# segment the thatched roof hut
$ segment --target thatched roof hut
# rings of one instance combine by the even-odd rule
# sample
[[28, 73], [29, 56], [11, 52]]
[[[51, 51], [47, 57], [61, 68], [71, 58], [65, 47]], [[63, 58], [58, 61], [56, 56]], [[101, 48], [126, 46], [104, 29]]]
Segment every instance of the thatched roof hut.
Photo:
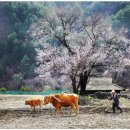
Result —
[[86, 91], [87, 95], [89, 93], [94, 93], [98, 91], [109, 92], [113, 90], [114, 90], [118, 92], [122, 91], [123, 89], [123, 88], [112, 83], [112, 78], [105, 78], [107, 77], [103, 78], [102, 77], [100, 78], [91, 78], [89, 84], [88, 83], [86, 87]]

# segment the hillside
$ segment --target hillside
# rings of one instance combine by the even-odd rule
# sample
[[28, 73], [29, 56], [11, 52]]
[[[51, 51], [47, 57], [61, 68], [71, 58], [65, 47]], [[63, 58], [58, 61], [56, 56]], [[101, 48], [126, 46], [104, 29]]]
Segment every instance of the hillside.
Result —
[[[34, 70], [39, 66], [37, 63], [37, 55], [36, 48], [42, 48], [42, 45], [33, 37], [28, 33], [32, 25], [37, 23], [42, 18], [44, 19], [46, 15], [46, 12], [53, 12], [57, 8], [61, 8], [70, 7], [70, 9], [74, 7], [79, 8], [84, 17], [89, 17], [96, 13], [103, 15], [104, 19], [111, 23], [115, 31], [119, 30], [124, 27], [127, 31], [124, 32], [124, 34], [129, 40], [130, 36], [130, 24], [129, 26], [130, 18], [130, 2], [1, 2], [0, 5], [0, 46], [0, 87], [5, 87], [8, 89], [12, 89], [19, 90], [22, 86], [26, 85], [26, 81], [30, 81], [38, 75]], [[113, 73], [115, 83], [124, 87], [130, 87], [130, 82], [129, 67], [121, 72]], [[105, 72], [106, 68], [100, 65], [96, 70], [94, 70], [91, 76], [101, 76]], [[48, 43], [55, 43], [61, 45], [54, 39], [48, 38]], [[41, 87], [41, 84], [36, 82], [33, 86]], [[36, 32], [39, 33], [40, 31]]]

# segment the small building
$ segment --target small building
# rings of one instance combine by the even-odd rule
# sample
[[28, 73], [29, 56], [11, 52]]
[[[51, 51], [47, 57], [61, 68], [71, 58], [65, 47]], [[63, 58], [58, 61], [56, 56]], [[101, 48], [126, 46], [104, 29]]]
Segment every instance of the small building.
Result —
[[85, 92], [86, 91], [85, 93], [88, 94], [93, 94], [93, 93], [101, 91], [102, 92], [112, 92], [110, 91], [114, 90], [118, 93], [120, 93], [120, 91], [123, 91], [123, 88], [112, 83], [112, 78], [108, 78], [104, 77], [106, 78], [100, 77], [102, 78], [91, 78], [89, 84], [87, 84], [86, 88]]

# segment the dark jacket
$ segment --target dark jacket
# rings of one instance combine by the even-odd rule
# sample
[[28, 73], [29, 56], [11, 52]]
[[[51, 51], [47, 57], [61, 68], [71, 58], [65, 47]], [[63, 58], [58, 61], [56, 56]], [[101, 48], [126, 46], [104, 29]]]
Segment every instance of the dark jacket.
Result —
[[119, 105], [119, 95], [117, 94], [115, 94], [111, 96], [110, 99], [111, 100], [113, 100], [113, 104]]

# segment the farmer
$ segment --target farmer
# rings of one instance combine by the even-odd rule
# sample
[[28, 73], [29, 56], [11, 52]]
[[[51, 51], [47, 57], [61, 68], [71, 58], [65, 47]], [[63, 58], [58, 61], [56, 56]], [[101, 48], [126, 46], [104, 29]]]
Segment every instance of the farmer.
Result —
[[110, 96], [109, 100], [113, 100], [112, 106], [113, 112], [114, 114], [115, 112], [115, 108], [116, 108], [121, 111], [119, 112], [122, 113], [122, 110], [119, 106], [119, 95], [114, 91], [116, 90], [112, 90], [111, 94], [111, 98]]

